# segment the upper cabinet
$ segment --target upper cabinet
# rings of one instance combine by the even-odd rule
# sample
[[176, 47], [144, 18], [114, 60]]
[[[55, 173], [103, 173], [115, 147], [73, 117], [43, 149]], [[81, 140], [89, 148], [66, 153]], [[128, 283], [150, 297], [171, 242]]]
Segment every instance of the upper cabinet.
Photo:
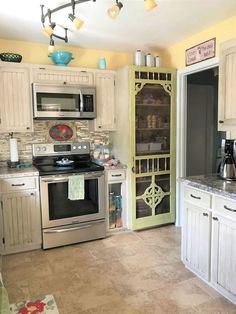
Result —
[[69, 70], [65, 68], [63, 69], [53, 66], [53, 70], [51, 66], [45, 67], [41, 66], [43, 67], [33, 68], [32, 71], [32, 78], [33, 82], [41, 83], [45, 83], [64, 84], [62, 83], [74, 84], [93, 85], [94, 83], [94, 78], [93, 71], [79, 70], [75, 68], [73, 69], [70, 68]]
[[2, 66], [0, 63], [0, 132], [23, 132], [32, 131], [33, 126], [32, 119], [32, 105], [30, 83], [30, 73], [28, 68], [23, 66]]
[[99, 71], [95, 73], [96, 97], [97, 116], [96, 119], [90, 122], [90, 124], [94, 130], [99, 131], [113, 131], [116, 129], [115, 122], [115, 74], [112, 72], [99, 72]]
[[219, 77], [219, 87], [218, 120], [218, 131], [225, 131], [236, 130], [236, 87], [235, 89], [236, 83], [236, 39], [231, 40], [221, 44], [220, 51]]

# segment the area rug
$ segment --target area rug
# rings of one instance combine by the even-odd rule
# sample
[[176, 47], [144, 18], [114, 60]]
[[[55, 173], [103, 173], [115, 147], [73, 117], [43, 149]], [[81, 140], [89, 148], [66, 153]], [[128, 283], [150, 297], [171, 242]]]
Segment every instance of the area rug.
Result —
[[10, 313], [13, 314], [59, 314], [56, 303], [53, 296], [51, 295], [45, 295], [47, 296], [43, 296], [32, 298], [29, 300], [25, 300], [15, 304], [11, 304], [10, 307]]

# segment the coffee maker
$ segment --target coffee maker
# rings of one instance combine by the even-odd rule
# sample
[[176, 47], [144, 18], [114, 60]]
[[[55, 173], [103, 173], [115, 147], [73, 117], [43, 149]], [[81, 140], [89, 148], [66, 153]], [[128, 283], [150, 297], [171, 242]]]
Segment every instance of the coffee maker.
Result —
[[224, 156], [222, 161], [220, 165], [220, 176], [222, 179], [229, 180], [236, 180], [236, 166], [235, 162], [236, 150], [236, 140], [230, 140], [226, 139], [225, 141], [224, 150]]

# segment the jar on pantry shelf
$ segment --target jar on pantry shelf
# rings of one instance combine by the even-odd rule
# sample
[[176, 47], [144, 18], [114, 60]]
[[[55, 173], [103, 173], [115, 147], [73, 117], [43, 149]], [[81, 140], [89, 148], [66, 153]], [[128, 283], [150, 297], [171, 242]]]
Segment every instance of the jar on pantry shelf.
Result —
[[145, 57], [144, 52], [143, 52], [140, 50], [136, 50], [136, 52], [134, 54], [134, 65], [139, 66], [145, 66]]
[[154, 57], [150, 54], [152, 53], [148, 53], [146, 56], [146, 66], [151, 67], [155, 66], [154, 65]]

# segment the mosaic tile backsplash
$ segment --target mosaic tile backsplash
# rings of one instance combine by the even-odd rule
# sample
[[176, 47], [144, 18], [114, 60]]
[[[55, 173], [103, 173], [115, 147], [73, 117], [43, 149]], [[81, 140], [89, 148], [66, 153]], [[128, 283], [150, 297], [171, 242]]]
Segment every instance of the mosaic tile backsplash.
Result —
[[[93, 149], [93, 142], [100, 142], [106, 144], [110, 143], [109, 132], [97, 132], [89, 130], [89, 121], [85, 120], [71, 121], [67, 121], [63, 120], [57, 121], [47, 120], [49, 121], [34, 121], [34, 132], [22, 133], [14, 133], [12, 137], [17, 138], [18, 142], [18, 152], [20, 161], [23, 162], [27, 161], [30, 162], [32, 161], [32, 143], [61, 143], [55, 141], [50, 137], [49, 132], [51, 127], [57, 124], [65, 124], [69, 126], [73, 129], [74, 133], [73, 137], [68, 141], [89, 141], [91, 144], [91, 152]], [[0, 133], [0, 163], [3, 164], [10, 159], [10, 155], [9, 142], [10, 137], [9, 133]]]

